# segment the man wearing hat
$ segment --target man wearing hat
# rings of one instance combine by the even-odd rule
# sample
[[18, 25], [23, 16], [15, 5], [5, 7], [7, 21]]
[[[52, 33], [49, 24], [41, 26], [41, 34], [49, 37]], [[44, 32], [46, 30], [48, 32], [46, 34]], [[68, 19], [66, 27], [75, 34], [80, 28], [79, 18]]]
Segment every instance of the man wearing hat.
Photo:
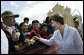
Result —
[[83, 30], [79, 28], [79, 23], [77, 17], [74, 21], [74, 25], [75, 27], [78, 31], [83, 41]]
[[[15, 18], [19, 17], [19, 15], [18, 14], [14, 15], [11, 11], [4, 11], [1, 16], [3, 21], [2, 23], [1, 21], [1, 28], [5, 33], [9, 43], [9, 52], [14, 49], [15, 45], [15, 42], [13, 41], [19, 40], [19, 36], [20, 36], [19, 30], [16, 29], [14, 25]], [[4, 39], [4, 41], [5, 41], [5, 40]], [[4, 44], [3, 43], [3, 45], [4, 45]]]

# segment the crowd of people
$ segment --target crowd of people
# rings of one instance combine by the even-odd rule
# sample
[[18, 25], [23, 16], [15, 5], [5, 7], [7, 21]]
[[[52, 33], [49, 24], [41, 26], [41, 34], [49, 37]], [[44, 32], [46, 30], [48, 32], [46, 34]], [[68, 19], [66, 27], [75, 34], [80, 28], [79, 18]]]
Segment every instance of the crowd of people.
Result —
[[[67, 27], [67, 25], [64, 25], [63, 17], [62, 19], [59, 15], [55, 16], [55, 15], [52, 17], [46, 17], [46, 20], [42, 23], [41, 24], [38, 20], [34, 20], [31, 22], [33, 23], [28, 25], [30, 19], [27, 17], [24, 18], [23, 22], [18, 25], [18, 23], [16, 23], [15, 18], [18, 18], [19, 16], [18, 14], [14, 15], [11, 11], [4, 11], [1, 16], [3, 21], [2, 23], [1, 21], [1, 30], [7, 35], [5, 36], [7, 39], [7, 41], [5, 40], [3, 43], [2, 40], [3, 34], [1, 34], [1, 50], [2, 52], [0, 53], [4, 54], [5, 51], [2, 49], [6, 49], [3, 47], [5, 41], [6, 42], [8, 42], [8, 45], [6, 46], [9, 46], [7, 50], [5, 50], [9, 52], [8, 53], [13, 50], [17, 50], [21, 47], [17, 44], [25, 43], [28, 44], [29, 47], [30, 45], [35, 43], [35, 40], [38, 40], [44, 43], [50, 45], [54, 45], [52, 44], [57, 43], [59, 50], [60, 48], [60, 53], [67, 53], [65, 52], [69, 53], [73, 52], [72, 53], [82, 53], [82, 49], [80, 48], [83, 48], [82, 41], [82, 39], [80, 39], [81, 34], [79, 37], [79, 34], [75, 29]], [[63, 37], [64, 38], [62, 43], [64, 44], [63, 46], [66, 45], [68, 45], [68, 47], [65, 48], [64, 46], [64, 48], [62, 47], [61, 42], [58, 41], [62, 39]], [[65, 32], [62, 32], [65, 30], [67, 31], [69, 28], [70, 34], [67, 32], [65, 37], [64, 34], [65, 36]], [[75, 39], [74, 38], [75, 42], [73, 43], [72, 44], [73, 39], [72, 40], [73, 36], [72, 38], [73, 34], [74, 36]], [[73, 49], [72, 48], [74, 44], [75, 45], [76, 45]], [[74, 49], [75, 47], [79, 49], [75, 49]], [[60, 19], [55, 19], [55, 18], [59, 18]], [[63, 30], [61, 31], [59, 31], [59, 30]], [[75, 34], [72, 33], [75, 32]], [[61, 36], [59, 35], [60, 33], [61, 35]], [[76, 38], [78, 40], [75, 40]], [[78, 44], [75, 43], [79, 42], [78, 43]], [[72, 45], [72, 47], [70, 47], [71, 45]], [[57, 23], [54, 22], [56, 21]], [[56, 39], [55, 37], [56, 34]], [[77, 37], [75, 37], [76, 36], [77, 34]], [[65, 27], [66, 29], [64, 29]], [[56, 29], [60, 29], [58, 30]], [[60, 37], [62, 36], [62, 38]], [[67, 39], [65, 38], [69, 38]], [[77, 52], [75, 51], [77, 50]], [[58, 26], [55, 26], [56, 25]], [[69, 39], [70, 38], [70, 41]], [[66, 43], [65, 41], [66, 40]], [[69, 41], [71, 42], [68, 42]]]

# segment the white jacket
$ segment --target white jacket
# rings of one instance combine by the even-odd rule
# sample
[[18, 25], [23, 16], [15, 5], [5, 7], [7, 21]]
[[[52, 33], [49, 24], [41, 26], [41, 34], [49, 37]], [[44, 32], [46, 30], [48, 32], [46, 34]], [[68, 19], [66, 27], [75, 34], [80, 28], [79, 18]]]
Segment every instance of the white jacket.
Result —
[[56, 30], [53, 35], [49, 40], [41, 38], [40, 37], [40, 41], [44, 43], [45, 44], [49, 45], [50, 46], [54, 44], [57, 44], [59, 48], [60, 54], [83, 54], [83, 42], [78, 32], [75, 28], [70, 27], [66, 25], [65, 26], [63, 38], [62, 37], [59, 30]]
[[2, 29], [1, 30], [1, 54], [8, 54], [8, 48], [9, 50], [8, 44], [8, 40], [6, 36], [6, 35]]

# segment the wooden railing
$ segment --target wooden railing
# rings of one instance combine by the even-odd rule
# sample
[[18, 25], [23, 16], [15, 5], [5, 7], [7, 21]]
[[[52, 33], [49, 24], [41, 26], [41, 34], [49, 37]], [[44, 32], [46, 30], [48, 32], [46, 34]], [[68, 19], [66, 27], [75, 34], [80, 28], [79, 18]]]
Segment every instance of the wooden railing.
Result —
[[32, 45], [28, 46], [27, 45], [23, 43], [18, 50], [10, 52], [8, 53], [11, 54], [58, 54], [60, 52], [57, 50], [55, 50], [59, 48], [56, 46], [55, 47], [53, 46], [50, 47], [38, 41]]

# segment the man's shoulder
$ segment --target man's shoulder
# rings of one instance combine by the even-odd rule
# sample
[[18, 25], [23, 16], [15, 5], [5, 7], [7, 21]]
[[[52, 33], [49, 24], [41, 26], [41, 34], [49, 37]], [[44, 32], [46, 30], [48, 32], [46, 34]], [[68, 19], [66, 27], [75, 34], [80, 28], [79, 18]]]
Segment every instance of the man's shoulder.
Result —
[[80, 28], [76, 28], [80, 31], [84, 30], [81, 28]]
[[69, 27], [69, 29], [73, 31], [77, 29], [73, 27]]
[[69, 26], [66, 26], [69, 28], [67, 28], [69, 32], [74, 33], [76, 30], [77, 32], [77, 29], [73, 27]]

